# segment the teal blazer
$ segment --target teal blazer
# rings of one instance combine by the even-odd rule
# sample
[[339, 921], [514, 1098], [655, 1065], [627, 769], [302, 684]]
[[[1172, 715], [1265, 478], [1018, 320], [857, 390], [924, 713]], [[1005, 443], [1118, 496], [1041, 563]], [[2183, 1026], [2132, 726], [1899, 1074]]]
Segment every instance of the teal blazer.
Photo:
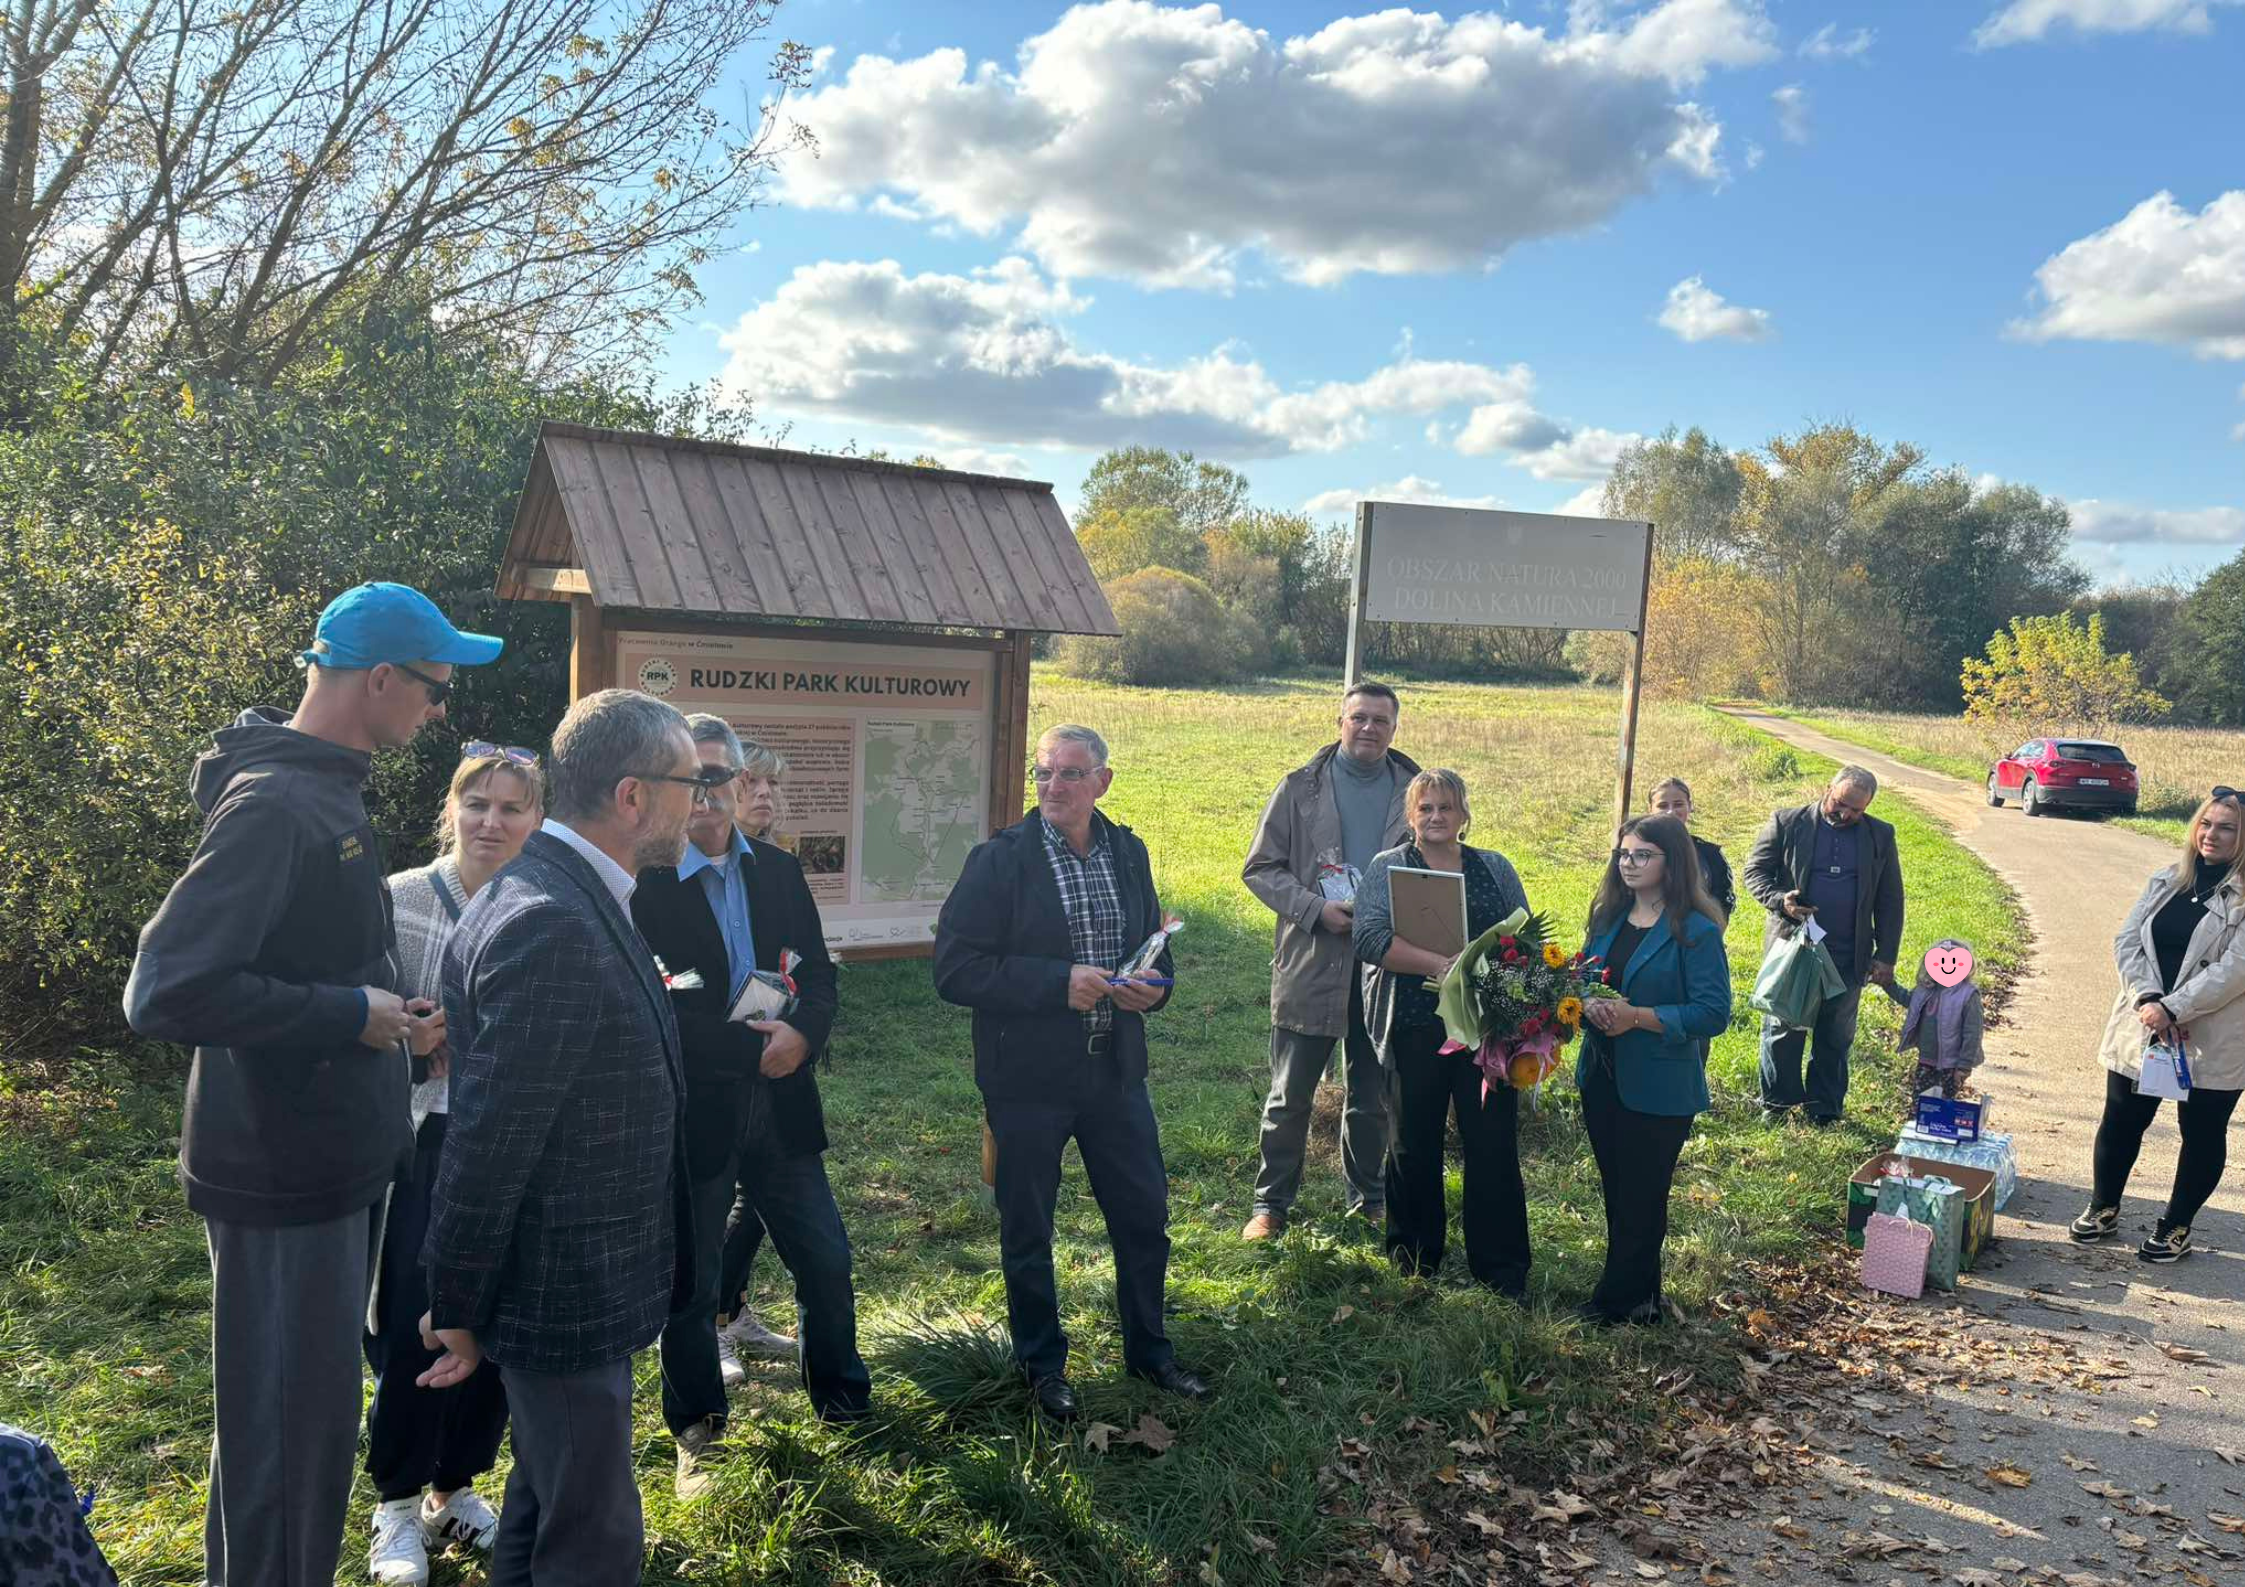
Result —
[[[1688, 920], [1681, 951], [1665, 920], [1650, 930], [1619, 975], [1619, 989], [1631, 1005], [1653, 1009], [1661, 1023], [1659, 1032], [1633, 1030], [1614, 1037], [1616, 1086], [1622, 1104], [1633, 1111], [1664, 1116], [1691, 1116], [1709, 1109], [1711, 1100], [1701, 1053], [1701, 1044], [1729, 1026], [1733, 988], [1722, 932], [1713, 920], [1695, 912]], [[1621, 925], [1618, 920], [1586, 943], [1585, 953], [1604, 956]], [[1575, 1068], [1579, 1087], [1587, 1054], [1586, 1046]]]

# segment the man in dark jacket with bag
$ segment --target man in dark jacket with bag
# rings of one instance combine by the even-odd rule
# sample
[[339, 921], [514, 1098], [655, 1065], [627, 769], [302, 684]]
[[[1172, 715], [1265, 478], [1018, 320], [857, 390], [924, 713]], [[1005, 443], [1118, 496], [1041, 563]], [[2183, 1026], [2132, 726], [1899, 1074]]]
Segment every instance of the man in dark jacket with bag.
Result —
[[[1812, 1124], [1835, 1124], [1844, 1109], [1861, 990], [1867, 981], [1891, 986], [1904, 924], [1904, 892], [1894, 828], [1866, 813], [1877, 792], [1877, 778], [1863, 767], [1841, 767], [1820, 801], [1772, 814], [1755, 838], [1742, 875], [1748, 893], [1768, 911], [1764, 950], [1797, 933], [1812, 916], [1825, 934], [1823, 942], [1846, 984], [1846, 993], [1823, 1002], [1809, 1031], [1791, 1028], [1765, 1015], [1761, 1038], [1761, 1104], [1773, 1119], [1803, 1105]], [[1809, 1052], [1805, 1085], [1802, 1068], [1804, 1047]]]
[[[744, 1185], [795, 1282], [801, 1311], [801, 1361], [804, 1385], [821, 1419], [847, 1423], [867, 1414], [869, 1376], [857, 1349], [850, 1247], [821, 1157], [828, 1143], [813, 1065], [825, 1046], [837, 1012], [837, 978], [815, 902], [794, 855], [742, 835], [735, 823], [743, 744], [723, 718], [700, 713], [687, 718], [704, 770], [729, 775], [700, 795], [688, 827], [688, 850], [679, 865], [644, 871], [631, 903], [635, 922], [667, 972], [698, 976], [700, 987], [672, 991], [687, 1085], [687, 1150], [696, 1232], [694, 1292], [665, 1325], [661, 1341], [664, 1420], [678, 1443], [677, 1493], [688, 1502], [707, 1496], [712, 1481], [701, 1457], [729, 1420], [716, 1323], [726, 1224], [737, 1184]], [[797, 1003], [783, 1018], [736, 1021], [728, 1017], [735, 996], [754, 971], [780, 972], [789, 949], [801, 959], [793, 971]]]
[[212, 1358], [215, 1405], [203, 1579], [214, 1587], [331, 1587], [355, 1465], [362, 1386], [359, 1351], [386, 1189], [411, 1152], [409, 1051], [429, 1052], [444, 1032], [433, 1006], [397, 996], [383, 861], [361, 797], [375, 749], [401, 747], [444, 711], [453, 668], [494, 660], [500, 639], [459, 632], [423, 594], [398, 584], [363, 584], [336, 598], [320, 617], [298, 711], [247, 710], [196, 763], [189, 785], [206, 822], [194, 857], [142, 934], [123, 1003], [139, 1035], [196, 1045], [181, 1128], [180, 1175], [190, 1209], [205, 1219], [213, 1272]]
[[1066, 1372], [1068, 1341], [1060, 1323], [1051, 1248], [1063, 1150], [1074, 1138], [1112, 1241], [1125, 1363], [1130, 1372], [1172, 1392], [1199, 1399], [1210, 1391], [1201, 1379], [1178, 1365], [1162, 1322], [1167, 1260], [1167, 1177], [1147, 1087], [1146, 1015], [1168, 1002], [1172, 963], [1166, 944], [1143, 979], [1116, 973], [1163, 924], [1144, 842], [1095, 809], [1114, 778], [1103, 739], [1090, 728], [1068, 725], [1047, 729], [1035, 749], [1036, 810], [974, 849], [938, 917], [934, 964], [935, 987], [945, 1000], [972, 1008], [975, 1072], [994, 1146], [1003, 1271], [1015, 1355], [1041, 1411], [1063, 1421], [1080, 1411]]

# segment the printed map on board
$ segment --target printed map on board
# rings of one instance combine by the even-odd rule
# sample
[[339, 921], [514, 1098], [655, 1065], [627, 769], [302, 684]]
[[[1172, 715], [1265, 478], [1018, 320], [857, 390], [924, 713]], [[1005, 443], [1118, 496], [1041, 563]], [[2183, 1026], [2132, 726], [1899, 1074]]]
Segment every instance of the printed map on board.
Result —
[[949, 721], [870, 721], [865, 724], [865, 808], [860, 873], [867, 898], [882, 901], [941, 901], [955, 882], [978, 836], [978, 819], [986, 803], [984, 772], [987, 756], [980, 723]]

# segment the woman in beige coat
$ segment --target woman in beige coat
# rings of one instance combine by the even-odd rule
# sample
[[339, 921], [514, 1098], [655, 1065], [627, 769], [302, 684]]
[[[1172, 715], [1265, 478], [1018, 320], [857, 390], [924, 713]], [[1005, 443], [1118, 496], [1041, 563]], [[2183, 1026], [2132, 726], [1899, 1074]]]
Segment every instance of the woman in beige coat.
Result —
[[2139, 1094], [2137, 1084], [2147, 1043], [2181, 1041], [2190, 1073], [2189, 1096], [2176, 1107], [2182, 1144], [2168, 1207], [2138, 1253], [2147, 1262], [2174, 1262], [2190, 1251], [2191, 1223], [2219, 1183], [2226, 1163], [2226, 1132], [2245, 1080], [2245, 874], [2237, 865], [2245, 812], [2238, 790], [2218, 786], [2194, 816], [2182, 857], [2156, 873], [2122, 925], [2115, 946], [2120, 985], [2100, 1051], [2108, 1072], [2105, 1106], [2094, 1144], [2092, 1201], [2069, 1230], [2076, 1241], [2091, 1243], [2116, 1234], [2121, 1198], [2160, 1098]]

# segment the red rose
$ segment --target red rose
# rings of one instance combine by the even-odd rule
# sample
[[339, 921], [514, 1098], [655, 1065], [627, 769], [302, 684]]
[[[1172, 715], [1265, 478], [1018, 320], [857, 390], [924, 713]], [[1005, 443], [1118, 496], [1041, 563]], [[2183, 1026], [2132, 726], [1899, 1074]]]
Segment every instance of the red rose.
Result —
[[1517, 962], [1520, 956], [1516, 948], [1508, 948], [1503, 952], [1502, 959], [1504, 963], [1509, 964]]
[[1610, 984], [1611, 978], [1611, 971], [1609, 967], [1608, 969], [1602, 969], [1599, 973], [1599, 979], [1602, 984]]
[[1517, 939], [1512, 936], [1500, 936], [1499, 941], [1500, 947], [1508, 949], [1513, 948], [1516, 944]]

